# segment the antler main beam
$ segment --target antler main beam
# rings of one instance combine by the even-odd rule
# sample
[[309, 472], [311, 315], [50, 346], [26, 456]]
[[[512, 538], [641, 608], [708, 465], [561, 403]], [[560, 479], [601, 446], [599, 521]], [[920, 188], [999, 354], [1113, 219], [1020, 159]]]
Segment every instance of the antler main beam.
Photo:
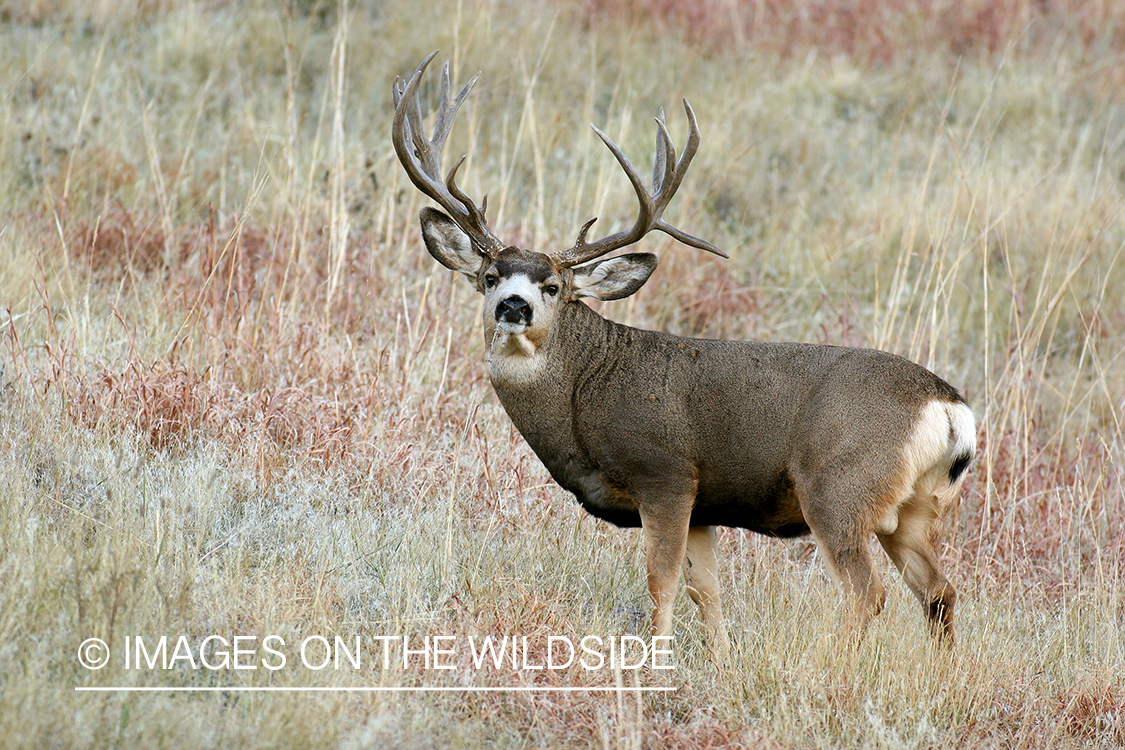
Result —
[[683, 102], [689, 123], [689, 136], [683, 152], [677, 161], [675, 149], [666, 127], [663, 108], [657, 118], [657, 140], [652, 193], [647, 190], [639, 173], [623, 152], [603, 131], [592, 125], [593, 130], [611, 151], [629, 178], [640, 204], [639, 214], [633, 227], [613, 234], [591, 243], [586, 242], [586, 235], [597, 218], [592, 218], [581, 228], [574, 246], [556, 257], [557, 262], [564, 267], [580, 264], [636, 242], [652, 230], [660, 230], [683, 243], [727, 258], [726, 253], [705, 240], [686, 233], [663, 220], [662, 213], [680, 185], [700, 143], [700, 134], [694, 112], [685, 98]]
[[[485, 214], [487, 198], [479, 206], [455, 184], [456, 173], [467, 157], [462, 156], [443, 179], [441, 173], [442, 152], [458, 111], [480, 75], [474, 75], [456, 96], [452, 96], [448, 61], [443, 67], [441, 101], [431, 139], [425, 138], [419, 92], [422, 78], [429, 64], [439, 52], [435, 51], [424, 59], [409, 80], [395, 78], [392, 90], [395, 109], [392, 138], [396, 154], [414, 185], [441, 206], [469, 237], [474, 247], [482, 256], [494, 258], [506, 245], [489, 230]], [[645, 186], [641, 176], [620, 148], [597, 126], [590, 126], [611, 151], [626, 174], [638, 198], [640, 209], [633, 227], [587, 243], [586, 236], [597, 217], [590, 219], [580, 230], [574, 246], [554, 258], [562, 268], [577, 265], [635, 243], [654, 229], [662, 231], [683, 243], [727, 258], [726, 254], [710, 243], [674, 227], [662, 218], [663, 211], [677, 191], [699, 146], [701, 134], [693, 111], [685, 98], [684, 105], [689, 124], [689, 136], [683, 152], [678, 159], [661, 110], [657, 118], [656, 153], [651, 193]]]
[[494, 257], [505, 245], [488, 228], [485, 215], [487, 196], [479, 208], [456, 184], [455, 175], [467, 156], [461, 156], [443, 180], [441, 176], [441, 155], [457, 113], [481, 73], [474, 75], [456, 96], [452, 98], [448, 62], [443, 66], [441, 102], [432, 138], [425, 139], [419, 95], [420, 82], [428, 65], [439, 52], [435, 51], [422, 61], [410, 79], [406, 81], [396, 76], [392, 89], [395, 112], [393, 121], [392, 140], [397, 155], [414, 185], [441, 206], [469, 237], [477, 251], [487, 257]]

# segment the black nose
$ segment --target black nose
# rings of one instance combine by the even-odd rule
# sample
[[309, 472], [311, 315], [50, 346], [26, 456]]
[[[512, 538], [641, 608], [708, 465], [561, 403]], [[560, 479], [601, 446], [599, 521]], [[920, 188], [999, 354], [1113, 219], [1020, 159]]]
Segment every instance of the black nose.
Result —
[[498, 304], [495, 311], [495, 317], [497, 321], [502, 321], [512, 323], [530, 324], [532, 317], [532, 310], [529, 304], [525, 300], [518, 296], [514, 295], [505, 299]]

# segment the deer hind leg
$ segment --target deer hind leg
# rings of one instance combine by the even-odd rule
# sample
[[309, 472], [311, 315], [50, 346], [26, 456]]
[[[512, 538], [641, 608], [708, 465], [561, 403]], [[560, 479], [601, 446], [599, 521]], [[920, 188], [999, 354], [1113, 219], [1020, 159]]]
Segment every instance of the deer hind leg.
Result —
[[682, 564], [687, 591], [700, 610], [708, 645], [715, 656], [724, 661], [729, 657], [730, 649], [729, 639], [722, 613], [717, 574], [717, 543], [714, 526], [693, 526], [688, 529], [686, 552]]
[[844, 624], [845, 640], [850, 643], [857, 643], [863, 636], [871, 619], [882, 610], [886, 598], [885, 589], [875, 568], [869, 546], [871, 532], [869, 527], [859, 520], [864, 514], [843, 509], [837, 504], [840, 498], [857, 497], [856, 490], [848, 487], [822, 487], [802, 497], [802, 510], [812, 533], [817, 542], [818, 549], [833, 577], [843, 590], [848, 603], [848, 610]]
[[934, 501], [916, 496], [900, 508], [897, 528], [892, 534], [878, 534], [879, 541], [923, 607], [931, 633], [945, 646], [952, 646], [954, 640], [953, 611], [956, 600], [956, 591], [938, 568], [934, 544], [941, 531], [941, 519]]
[[869, 535], [852, 538], [837, 538], [830, 534], [818, 533], [814, 527], [813, 532], [818, 544], [818, 548], [833, 577], [842, 588], [848, 600], [849, 610], [845, 620], [845, 640], [853, 644], [861, 640], [871, 619], [882, 611], [886, 598], [885, 589], [875, 568], [867, 542]]

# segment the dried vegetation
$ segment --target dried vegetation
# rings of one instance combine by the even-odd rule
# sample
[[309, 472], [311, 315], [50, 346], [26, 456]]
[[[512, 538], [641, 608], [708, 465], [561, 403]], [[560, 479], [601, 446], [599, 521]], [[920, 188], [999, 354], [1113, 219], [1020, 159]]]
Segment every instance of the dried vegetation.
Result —
[[[1125, 100], [1125, 14], [1106, 2], [755, 2], [409, 3], [0, 2], [0, 574], [0, 731], [10, 747], [208, 746], [891, 747], [1116, 747], [1124, 743], [1125, 405]], [[650, 238], [662, 266], [640, 295], [602, 310], [616, 319], [688, 335], [802, 340], [886, 348], [917, 359], [965, 389], [980, 418], [980, 455], [944, 552], [961, 597], [959, 654], [951, 660], [929, 650], [914, 603], [900, 585], [857, 653], [836, 649], [837, 597], [812, 547], [724, 531], [722, 577], [739, 657], [734, 669], [718, 674], [707, 661], [690, 602], [679, 602], [681, 662], [667, 694], [85, 694], [72, 688], [100, 684], [159, 686], [610, 685], [619, 675], [521, 672], [327, 671], [83, 670], [74, 655], [85, 637], [248, 635], [532, 635], [640, 632], [648, 615], [637, 536], [589, 519], [557, 488], [507, 421], [484, 379], [475, 296], [423, 253], [415, 220], [422, 200], [402, 177], [389, 143], [390, 82], [437, 46], [449, 55], [458, 81], [485, 69], [449, 150], [472, 152], [463, 184], [488, 202], [498, 234], [534, 246], [566, 241], [593, 214], [604, 232], [631, 218], [629, 190], [585, 123], [602, 125], [632, 155], [650, 152], [650, 114], [686, 94], [700, 117], [704, 145], [674, 207], [676, 223], [730, 250], [727, 263]]]

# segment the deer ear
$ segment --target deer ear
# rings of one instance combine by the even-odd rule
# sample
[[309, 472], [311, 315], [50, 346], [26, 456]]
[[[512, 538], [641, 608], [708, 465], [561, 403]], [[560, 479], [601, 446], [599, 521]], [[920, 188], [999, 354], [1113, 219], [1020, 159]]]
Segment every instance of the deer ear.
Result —
[[420, 217], [423, 238], [430, 255], [444, 266], [467, 276], [475, 285], [477, 276], [485, 259], [473, 246], [468, 235], [446, 214], [436, 209], [426, 207], [421, 210]]
[[585, 266], [574, 268], [574, 297], [591, 297], [602, 300], [614, 300], [628, 297], [637, 291], [647, 280], [657, 265], [657, 257], [650, 253], [635, 253], [610, 258]]

